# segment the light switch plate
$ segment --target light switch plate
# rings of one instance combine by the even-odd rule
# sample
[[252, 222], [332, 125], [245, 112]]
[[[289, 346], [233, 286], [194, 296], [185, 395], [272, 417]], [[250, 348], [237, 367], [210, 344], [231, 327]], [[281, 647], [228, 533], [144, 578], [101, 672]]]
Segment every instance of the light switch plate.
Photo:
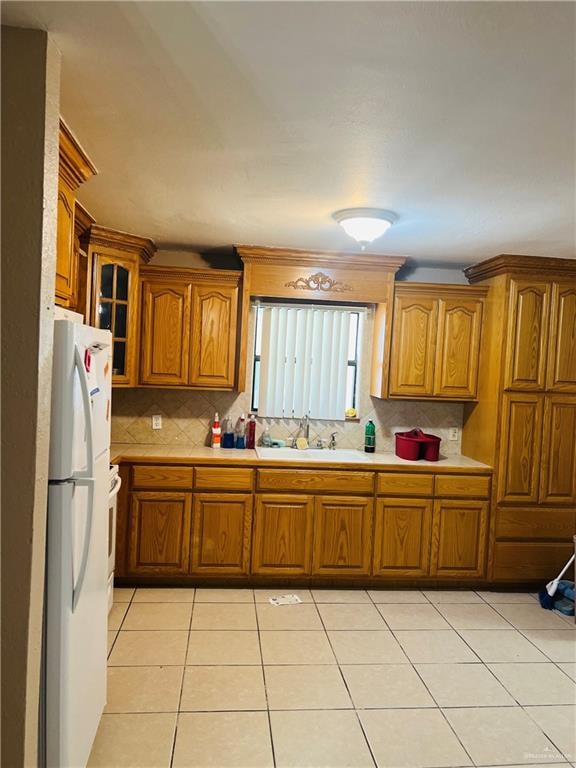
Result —
[[449, 438], [447, 438], [451, 441], [457, 441], [459, 438], [459, 429], [458, 427], [454, 427], [449, 429]]
[[162, 429], [162, 416], [160, 415], [152, 415], [152, 429], [155, 430]]

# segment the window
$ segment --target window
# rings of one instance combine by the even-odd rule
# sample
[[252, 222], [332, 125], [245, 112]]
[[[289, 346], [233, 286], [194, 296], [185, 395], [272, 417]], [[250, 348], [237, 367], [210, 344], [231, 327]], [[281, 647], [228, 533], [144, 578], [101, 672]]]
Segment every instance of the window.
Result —
[[356, 408], [359, 379], [359, 345], [364, 309], [356, 307], [340, 307], [262, 304], [257, 305], [253, 377], [252, 408], [261, 416], [270, 417], [298, 418], [305, 414], [318, 419], [344, 419], [347, 408]]

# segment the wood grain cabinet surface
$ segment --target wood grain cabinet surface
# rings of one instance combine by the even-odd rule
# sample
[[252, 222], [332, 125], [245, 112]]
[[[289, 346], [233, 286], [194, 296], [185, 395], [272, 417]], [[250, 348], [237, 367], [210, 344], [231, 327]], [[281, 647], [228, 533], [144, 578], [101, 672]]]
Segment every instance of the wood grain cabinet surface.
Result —
[[148, 267], [141, 270], [141, 290], [142, 310], [140, 386], [181, 387], [200, 389], [233, 389], [236, 383], [236, 353], [238, 341], [238, 300], [240, 273], [222, 270], [181, 269], [166, 267]]
[[476, 398], [483, 306], [486, 289], [422, 284], [397, 284], [393, 318], [389, 393], [391, 397], [414, 398], [432, 398], [454, 400], [472, 400]]
[[263, 494], [256, 496], [254, 515], [252, 553], [252, 573], [259, 575], [310, 575], [312, 562], [312, 543], [314, 504], [313, 497], [294, 495], [273, 495]]
[[252, 496], [248, 494], [230, 494], [203, 493], [194, 495], [193, 508], [193, 533], [191, 563], [190, 573], [248, 575], [250, 567], [250, 554], [252, 515]]
[[149, 280], [142, 280], [141, 359], [140, 383], [152, 385], [187, 385], [189, 378], [191, 305], [191, 285], [177, 282], [156, 282]]
[[192, 494], [181, 492], [138, 491], [131, 493], [128, 550], [128, 575], [157, 576], [186, 575], [189, 570], [189, 561], [191, 526]]
[[484, 501], [443, 499], [434, 501], [434, 508], [432, 528], [431, 561], [431, 575], [444, 578], [477, 578], [485, 576], [486, 550], [488, 523], [488, 502]]
[[55, 289], [55, 303], [71, 309], [76, 309], [78, 294], [78, 256], [74, 247], [75, 237], [75, 218], [76, 190], [97, 172], [95, 168], [65, 123], [60, 119], [59, 144], [59, 166], [57, 212], [56, 274]]
[[576, 280], [569, 282], [554, 282], [552, 288], [552, 305], [550, 339], [547, 373], [547, 390], [557, 392], [567, 392], [576, 393]]
[[533, 280], [511, 280], [510, 291], [507, 354], [505, 373], [505, 389], [522, 390], [543, 390], [545, 385], [546, 367], [546, 353], [548, 338], [551, 286], [549, 282], [537, 282]]
[[374, 535], [373, 575], [385, 577], [425, 577], [429, 574], [432, 509], [432, 499], [397, 498], [385, 499], [379, 498], [376, 503]]
[[373, 503], [372, 499], [353, 497], [331, 497], [323, 496], [315, 498], [313, 562], [312, 574], [323, 574], [344, 575], [348, 574], [369, 575], [371, 566], [372, 520]]

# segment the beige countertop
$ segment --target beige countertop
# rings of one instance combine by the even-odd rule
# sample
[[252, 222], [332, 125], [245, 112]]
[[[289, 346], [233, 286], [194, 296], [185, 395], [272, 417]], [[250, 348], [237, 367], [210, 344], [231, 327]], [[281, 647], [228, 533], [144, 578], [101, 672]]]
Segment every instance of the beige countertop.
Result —
[[481, 472], [488, 472], [492, 470], [490, 466], [462, 455], [441, 456], [438, 462], [404, 460], [391, 453], [362, 454], [362, 458], [358, 463], [337, 461], [333, 462], [323, 460], [317, 463], [307, 459], [303, 461], [298, 459], [298, 450], [294, 451], [294, 460], [267, 458], [260, 458], [255, 450], [215, 449], [208, 447], [150, 445], [142, 444], [112, 443], [110, 455], [112, 463], [140, 461], [144, 463], [189, 463], [232, 465], [236, 464], [266, 466], [297, 465], [301, 468], [322, 466], [328, 468], [334, 467], [343, 468], [350, 467], [359, 470], [408, 468], [412, 471]]

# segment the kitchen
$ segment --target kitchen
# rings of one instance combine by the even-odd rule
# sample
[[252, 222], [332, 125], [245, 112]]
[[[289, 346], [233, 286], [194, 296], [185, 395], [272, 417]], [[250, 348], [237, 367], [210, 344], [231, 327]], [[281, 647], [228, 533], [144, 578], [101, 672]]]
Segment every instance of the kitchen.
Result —
[[[268, 765], [272, 758], [263, 723], [270, 723], [277, 765], [299, 764], [306, 757], [290, 751], [288, 723], [305, 728], [301, 711], [316, 710], [330, 739], [341, 729], [357, 745], [343, 764], [422, 764], [403, 741], [397, 752], [377, 742], [378, 729], [410, 728], [409, 709], [430, 724], [434, 737], [422, 748], [429, 760], [446, 733], [436, 719], [443, 705], [454, 752], [435, 756], [441, 765], [496, 764], [501, 756], [482, 751], [458, 721], [459, 711], [483, 702], [432, 704], [417, 695], [411, 703], [363, 703], [352, 676], [362, 652], [346, 655], [331, 634], [375, 632], [392, 644], [389, 655], [374, 657], [374, 676], [409, 658], [422, 681], [426, 662], [396, 640], [406, 632], [453, 634], [508, 631], [523, 645], [526, 633], [551, 632], [564, 642], [573, 626], [557, 614], [544, 614], [530, 595], [558, 572], [573, 549], [574, 519], [574, 253], [568, 223], [564, 248], [546, 226], [539, 232], [514, 209], [535, 243], [503, 234], [499, 220], [454, 244], [429, 229], [427, 246], [410, 231], [408, 213], [387, 196], [328, 194], [328, 213], [306, 214], [299, 235], [278, 201], [262, 196], [213, 235], [197, 224], [196, 235], [183, 234], [181, 214], [145, 212], [161, 169], [151, 153], [150, 191], [138, 180], [142, 165], [128, 166], [78, 106], [77, 78], [87, 65], [71, 53], [69, 31], [57, 40], [63, 51], [62, 124], [52, 118], [53, 141], [60, 137], [58, 228], [55, 258], [56, 303], [81, 313], [90, 324], [113, 330], [112, 458], [121, 466], [115, 554], [117, 597], [109, 629], [111, 674], [116, 691], [129, 687], [123, 675], [152, 680], [171, 673], [170, 690], [187, 691], [175, 741], [178, 703], [161, 710], [110, 701], [103, 722], [122, 729], [137, 751], [141, 724], [156, 717], [164, 752], [137, 758], [152, 765], [225, 763], [215, 744], [225, 728], [260, 734], [230, 761], [230, 765]], [[311, 301], [317, 314], [358, 315], [357, 355], [344, 360], [357, 381], [334, 395], [341, 417], [315, 418], [311, 408], [293, 408], [295, 418], [283, 418], [263, 386], [275, 370], [265, 362], [280, 351], [282, 335], [265, 331], [284, 312], [305, 311]], [[526, 656], [485, 657], [492, 664], [526, 663], [559, 679], [550, 699], [520, 700], [510, 717], [538, 752], [560, 744], [532, 705], [552, 706], [561, 720], [572, 702], [566, 657], [548, 657], [536, 635]], [[181, 642], [222, 641], [222, 632], [249, 633], [234, 639], [251, 643], [259, 630], [265, 662], [235, 661], [243, 668], [263, 663], [266, 682], [236, 683], [241, 690], [259, 690], [249, 702], [229, 706], [242, 716], [223, 712], [228, 705], [208, 701], [218, 688], [203, 665], [222, 675], [235, 659], [196, 648]], [[233, 420], [254, 410], [255, 361], [259, 367], [258, 440], [266, 430], [279, 443], [302, 437], [300, 417], [309, 412], [308, 448], [276, 460], [249, 449], [210, 448], [215, 413]], [[353, 203], [390, 205], [399, 215], [386, 234], [364, 250], [341, 231], [330, 212]], [[326, 699], [307, 706], [307, 699], [262, 706], [262, 685], [271, 701], [280, 685], [282, 665], [335, 664], [342, 665], [340, 683], [328, 680], [334, 671], [311, 669]], [[414, 427], [442, 438], [440, 462], [409, 462], [395, 457], [395, 433]], [[175, 654], [169, 661], [133, 662], [146, 648], [127, 648], [148, 632], [166, 632]], [[116, 33], [129, 45], [126, 29], [140, 11], [146, 21], [139, 33], [162, 28], [158, 4], [121, 12]], [[303, 632], [310, 654], [264, 649], [274, 638], [265, 632]], [[549, 34], [559, 34], [563, 10], [555, 5], [547, 21], [520, 3], [524, 34], [549, 23]], [[488, 32], [491, 17], [474, 8], [452, 22]], [[503, 665], [493, 713], [500, 718], [517, 679], [506, 685]], [[276, 607], [261, 602], [286, 591], [298, 593], [304, 604]], [[107, 22], [106, 12], [89, 9], [94, 41]], [[236, 139], [246, 138], [246, 107], [237, 101]], [[376, 453], [363, 451], [367, 421], [375, 424]], [[163, 20], [176, 53], [183, 44], [173, 19]], [[203, 754], [196, 728], [205, 706], [209, 710]], [[106, 744], [97, 748], [90, 764], [111, 765]], [[213, 5], [207, 18], [198, 13], [196, 36], [215, 23]], [[312, 764], [337, 764], [325, 743]], [[263, 345], [256, 361], [256, 320], [261, 309]], [[136, 43], [126, 59], [138, 69], [145, 66]], [[55, 22], [82, 30], [82, 14]], [[389, 721], [370, 714], [349, 720], [353, 711], [373, 708]], [[239, 23], [239, 8], [227, 20], [223, 9], [217, 23]], [[262, 232], [251, 222], [260, 215], [273, 228]], [[455, 651], [454, 663], [484, 658]], [[115, 764], [130, 764], [117, 742]], [[327, 706], [332, 683], [341, 704]], [[112, 193], [120, 177], [126, 183], [121, 198]], [[394, 593], [403, 603], [399, 609], [385, 605]], [[232, 85], [246, 96], [238, 71]], [[282, 626], [282, 616], [295, 616], [295, 626]], [[345, 420], [342, 403], [357, 413]], [[355, 704], [342, 694], [343, 678]], [[551, 192], [561, 184], [551, 171]], [[341, 452], [358, 452], [350, 464]], [[150, 134], [158, 117], [148, 113]], [[513, 19], [493, 9], [503, 24]], [[193, 702], [196, 686], [206, 697]], [[164, 199], [156, 188], [154, 205]]]

